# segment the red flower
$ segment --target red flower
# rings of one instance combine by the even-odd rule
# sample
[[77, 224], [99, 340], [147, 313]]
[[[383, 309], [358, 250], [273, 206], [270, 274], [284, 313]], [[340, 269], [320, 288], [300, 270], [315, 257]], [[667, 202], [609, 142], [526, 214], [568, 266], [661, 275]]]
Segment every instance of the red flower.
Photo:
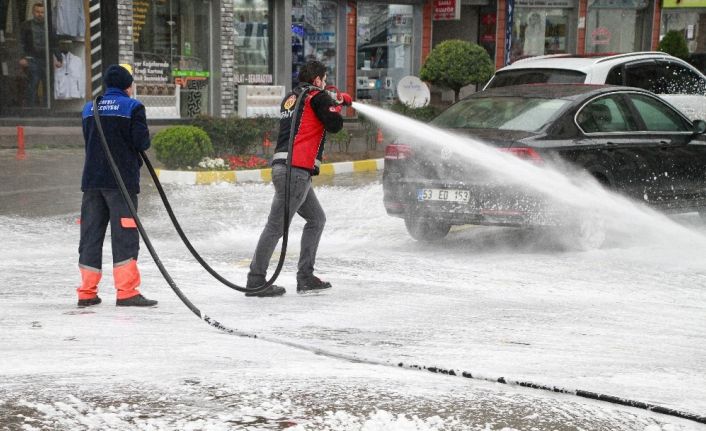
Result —
[[267, 160], [254, 155], [244, 156], [228, 155], [224, 157], [227, 161], [231, 169], [237, 170], [238, 169], [255, 169], [269, 166]]

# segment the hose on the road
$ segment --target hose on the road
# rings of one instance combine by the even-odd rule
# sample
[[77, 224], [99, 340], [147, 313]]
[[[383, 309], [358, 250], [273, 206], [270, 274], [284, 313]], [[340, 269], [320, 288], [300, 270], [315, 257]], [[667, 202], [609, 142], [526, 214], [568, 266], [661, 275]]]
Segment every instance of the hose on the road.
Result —
[[283, 233], [282, 246], [279, 259], [278, 264], [272, 277], [262, 286], [252, 289], [240, 286], [228, 280], [222, 276], [205, 261], [193, 246], [184, 232], [174, 213], [155, 170], [146, 154], [141, 152], [141, 156], [151, 176], [165, 208], [174, 227], [184, 244], [193, 256], [207, 272], [220, 282], [230, 288], [242, 292], [250, 291], [253, 292], [260, 292], [268, 288], [276, 280], [280, 273], [284, 261], [288, 239], [289, 223], [289, 200], [290, 186], [289, 182], [290, 170], [288, 168], [287, 177], [287, 182], [285, 190], [285, 205], [284, 209], [285, 219], [285, 223]]
[[[98, 104], [100, 97], [94, 100], [94, 116], [96, 124], [105, 153], [122, 195], [135, 221], [140, 234], [162, 275], [177, 296], [196, 316], [216, 329], [229, 334], [247, 338], [255, 338], [274, 343], [295, 348], [331, 358], [344, 360], [357, 363], [431, 372], [437, 374], [460, 377], [565, 394], [626, 406], [632, 407], [706, 424], [706, 417], [699, 415], [644, 402], [590, 391], [569, 389], [501, 377], [487, 377], [466, 371], [388, 361], [362, 358], [356, 356], [332, 352], [286, 340], [260, 336], [228, 327], [200, 311], [180, 290], [163, 265], [148, 236], [133, 204], [110, 150], [102, 128], [98, 111]], [[285, 212], [285, 235], [289, 225], [288, 206]], [[289, 171], [288, 169], [286, 203], [288, 203], [289, 181]], [[292, 153], [291, 147], [288, 156], [288, 166], [291, 166], [291, 157]], [[160, 195], [166, 203], [166, 198], [161, 191]], [[199, 255], [194, 250], [191, 254]], [[178, 224], [173, 217], [176, 228]], [[143, 153], [143, 158], [148, 161]]]

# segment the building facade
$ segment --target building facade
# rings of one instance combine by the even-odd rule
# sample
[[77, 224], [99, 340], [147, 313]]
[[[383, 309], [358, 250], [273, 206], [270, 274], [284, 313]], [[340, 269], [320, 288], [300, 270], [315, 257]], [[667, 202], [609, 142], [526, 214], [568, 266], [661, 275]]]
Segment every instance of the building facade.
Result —
[[485, 48], [498, 67], [527, 56], [560, 53], [597, 54], [656, 49], [661, 34], [671, 29], [683, 30], [693, 52], [706, 52], [706, 0], [227, 0], [0, 0], [0, 117], [58, 117], [74, 115], [83, 103], [102, 92], [102, 69], [113, 62], [132, 65], [137, 97], [144, 101], [151, 118], [187, 118], [202, 114], [221, 116], [238, 115], [240, 86], [269, 85], [293, 87], [299, 67], [311, 58], [324, 62], [330, 70], [328, 82], [353, 95], [356, 99], [384, 105], [396, 99], [396, 85], [403, 76], [417, 75], [430, 50], [445, 39], [461, 39], [477, 43]]

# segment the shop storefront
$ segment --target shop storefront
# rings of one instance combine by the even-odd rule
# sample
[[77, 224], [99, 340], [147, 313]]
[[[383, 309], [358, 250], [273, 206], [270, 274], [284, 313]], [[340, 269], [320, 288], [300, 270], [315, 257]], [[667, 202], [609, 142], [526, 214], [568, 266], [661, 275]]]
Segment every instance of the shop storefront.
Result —
[[[659, 7], [651, 0], [291, 0], [0, 0], [0, 116], [63, 116], [74, 114], [86, 100], [101, 92], [101, 68], [110, 63], [130, 63], [134, 69], [137, 98], [146, 103], [149, 118], [188, 118], [201, 114], [224, 116], [241, 115], [238, 95], [243, 86], [279, 86], [287, 90], [296, 84], [299, 67], [314, 58], [328, 65], [328, 82], [367, 102], [386, 105], [396, 100], [396, 85], [403, 76], [418, 74], [425, 56], [437, 44], [446, 39], [464, 39], [484, 46], [498, 66], [523, 57], [559, 53], [612, 53], [654, 49], [658, 37], [655, 26], [660, 24]], [[674, 29], [685, 32], [691, 53], [706, 53], [706, 0], [664, 0], [661, 34]], [[438, 16], [438, 10], [453, 10], [450, 16]], [[102, 24], [92, 14], [96, 12], [105, 19]]]
[[621, 53], [645, 50], [649, 50], [651, 42], [652, 20], [652, 11], [649, 0], [588, 0], [586, 23], [586, 34], [585, 53]]

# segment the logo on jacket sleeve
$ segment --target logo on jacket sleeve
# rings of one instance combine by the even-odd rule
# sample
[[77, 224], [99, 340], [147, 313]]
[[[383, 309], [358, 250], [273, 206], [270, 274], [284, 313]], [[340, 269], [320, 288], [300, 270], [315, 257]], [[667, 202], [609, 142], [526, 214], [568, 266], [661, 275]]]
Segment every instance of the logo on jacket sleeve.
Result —
[[284, 102], [283, 107], [286, 110], [290, 110], [294, 105], [296, 101], [296, 95], [292, 95]]

